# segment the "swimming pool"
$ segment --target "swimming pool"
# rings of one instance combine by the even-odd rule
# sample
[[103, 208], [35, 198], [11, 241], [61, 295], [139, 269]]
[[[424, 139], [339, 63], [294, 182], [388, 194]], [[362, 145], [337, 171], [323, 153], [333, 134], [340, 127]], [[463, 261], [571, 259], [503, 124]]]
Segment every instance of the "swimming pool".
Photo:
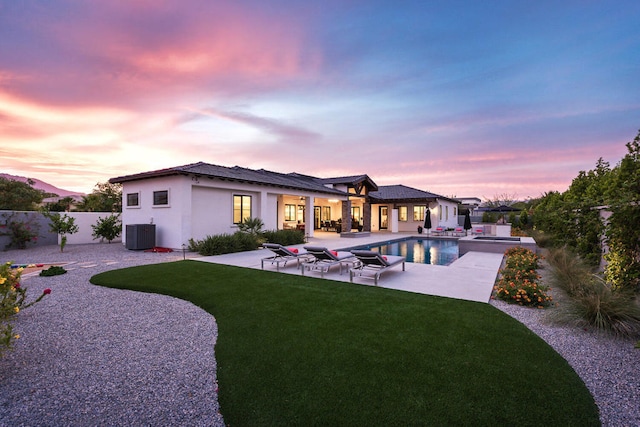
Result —
[[457, 240], [447, 239], [431, 239], [407, 238], [398, 240], [376, 243], [349, 248], [351, 250], [356, 249], [376, 251], [384, 255], [397, 255], [405, 257], [407, 262], [440, 265], [447, 265], [458, 259], [459, 255]]

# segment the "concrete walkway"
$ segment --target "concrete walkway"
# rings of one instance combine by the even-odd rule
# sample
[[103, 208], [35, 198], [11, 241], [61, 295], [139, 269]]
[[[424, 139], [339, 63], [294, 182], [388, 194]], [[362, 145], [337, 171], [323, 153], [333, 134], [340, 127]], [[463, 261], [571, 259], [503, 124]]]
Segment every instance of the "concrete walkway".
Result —
[[[488, 303], [503, 258], [502, 254], [475, 252], [469, 252], [448, 266], [431, 265], [414, 263], [406, 263], [405, 272], [399, 265], [383, 273], [378, 283], [381, 287], [431, 295]], [[340, 238], [338, 234], [317, 232], [306, 244], [288, 246], [301, 249], [306, 245], [322, 246], [335, 250], [375, 242], [381, 242], [411, 236], [411, 234], [372, 233], [369, 237], [357, 238]], [[271, 251], [262, 249], [254, 251], [197, 258], [195, 260], [243, 267], [261, 269], [261, 259], [274, 255]], [[325, 279], [349, 282], [349, 272], [344, 270], [340, 276], [338, 267], [334, 267], [329, 273], [324, 275]], [[294, 262], [280, 268], [280, 273], [301, 275], [300, 271]], [[373, 286], [373, 280], [355, 277], [353, 283]], [[265, 262], [265, 270], [276, 271], [276, 266]], [[320, 273], [309, 272], [305, 274], [310, 277], [320, 277]]]

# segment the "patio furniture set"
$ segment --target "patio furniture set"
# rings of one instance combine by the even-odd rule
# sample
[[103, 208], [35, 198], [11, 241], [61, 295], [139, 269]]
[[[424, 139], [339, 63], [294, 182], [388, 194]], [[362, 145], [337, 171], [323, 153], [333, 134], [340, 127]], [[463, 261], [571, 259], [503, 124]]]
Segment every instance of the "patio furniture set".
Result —
[[357, 277], [373, 279], [376, 286], [382, 273], [396, 266], [402, 265], [402, 270], [405, 271], [405, 257], [388, 255], [382, 255], [378, 252], [362, 250], [344, 251], [333, 251], [324, 247], [310, 246], [305, 246], [303, 251], [293, 248], [288, 248], [278, 244], [264, 243], [263, 247], [272, 251], [274, 255], [261, 259], [261, 268], [264, 269], [265, 262], [276, 265], [276, 270], [279, 271], [281, 263], [284, 268], [288, 262], [295, 262], [302, 275], [306, 272], [320, 272], [321, 278], [333, 267], [338, 265], [341, 276], [344, 268], [349, 270], [351, 283]]

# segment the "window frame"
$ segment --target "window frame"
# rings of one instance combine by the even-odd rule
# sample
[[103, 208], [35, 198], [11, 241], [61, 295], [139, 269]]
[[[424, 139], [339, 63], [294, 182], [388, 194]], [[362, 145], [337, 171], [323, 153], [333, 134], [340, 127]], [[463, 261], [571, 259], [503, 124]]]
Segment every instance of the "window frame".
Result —
[[[134, 192], [130, 193], [126, 193], [125, 197], [126, 201], [126, 208], [131, 209], [139, 209], [141, 208], [140, 201], [140, 192]], [[136, 204], [130, 204], [130, 196], [136, 196]]]
[[413, 221], [416, 222], [420, 222], [424, 221], [424, 219], [426, 211], [426, 205], [414, 205], [413, 208]]
[[[245, 218], [252, 218], [252, 196], [245, 194], [233, 194], [232, 203], [232, 220], [234, 225], [237, 225], [243, 223]], [[248, 200], [248, 207], [249, 215], [245, 216], [244, 214], [247, 209], [244, 206], [245, 200]], [[236, 198], [240, 198], [240, 206], [239, 210], [236, 208]], [[236, 215], [239, 211], [240, 217], [239, 223], [236, 220]]]
[[284, 213], [284, 220], [287, 221], [296, 221], [297, 215], [297, 206], [294, 204], [285, 204]]
[[[167, 188], [166, 190], [154, 190], [152, 194], [152, 206], [155, 207], [165, 208], [166, 207], [170, 207], [170, 192]], [[156, 197], [161, 193], [166, 193], [166, 203], [157, 203], [157, 199]]]
[[[398, 221], [401, 222], [408, 222], [408, 206], [398, 206]], [[404, 212], [404, 220], [403, 217], [403, 210]]]

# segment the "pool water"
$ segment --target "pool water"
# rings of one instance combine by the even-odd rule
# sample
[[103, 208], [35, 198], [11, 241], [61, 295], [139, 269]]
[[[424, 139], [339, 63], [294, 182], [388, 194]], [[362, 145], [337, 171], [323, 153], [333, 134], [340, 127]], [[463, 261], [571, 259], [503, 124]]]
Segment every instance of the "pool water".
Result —
[[380, 253], [384, 255], [395, 255], [405, 257], [407, 262], [440, 265], [447, 265], [458, 259], [459, 255], [457, 240], [441, 239], [427, 239], [409, 238], [406, 239], [377, 243], [350, 248], [351, 249], [372, 250]]

